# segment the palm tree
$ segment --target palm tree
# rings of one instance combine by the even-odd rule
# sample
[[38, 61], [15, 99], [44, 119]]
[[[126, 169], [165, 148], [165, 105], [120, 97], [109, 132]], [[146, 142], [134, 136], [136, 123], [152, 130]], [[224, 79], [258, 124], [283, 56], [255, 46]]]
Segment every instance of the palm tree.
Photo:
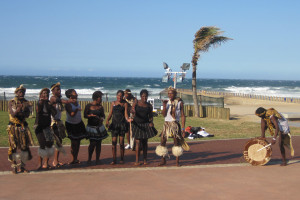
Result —
[[207, 27], [203, 27], [198, 30], [195, 35], [195, 39], [193, 40], [194, 48], [194, 52], [192, 60], [193, 69], [192, 76], [192, 89], [194, 106], [195, 116], [199, 118], [199, 109], [197, 97], [196, 80], [196, 73], [198, 60], [200, 56], [200, 52], [207, 52], [210, 47], [212, 46], [216, 47], [224, 42], [231, 39], [220, 35], [224, 32], [219, 30], [221, 29], [215, 27], [209, 26]]

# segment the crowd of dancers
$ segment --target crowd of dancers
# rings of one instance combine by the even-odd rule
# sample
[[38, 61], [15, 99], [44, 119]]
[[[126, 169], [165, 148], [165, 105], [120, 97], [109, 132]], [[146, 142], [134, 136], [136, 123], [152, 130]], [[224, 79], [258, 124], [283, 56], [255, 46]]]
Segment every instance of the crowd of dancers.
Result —
[[[94, 151], [96, 164], [100, 164], [101, 144], [103, 139], [108, 138], [108, 132], [111, 132], [112, 142], [112, 160], [111, 165], [120, 164], [124, 164], [125, 149], [134, 148], [136, 153], [136, 159], [133, 165], [147, 165], [148, 139], [157, 135], [157, 131], [154, 126], [153, 119], [153, 106], [147, 101], [149, 93], [144, 89], [140, 91], [140, 99], [138, 100], [132, 95], [130, 89], [122, 90], [118, 90], [116, 94], [116, 100], [112, 102], [108, 117], [106, 118], [102, 100], [103, 93], [100, 91], [95, 91], [92, 96], [92, 102], [86, 105], [83, 115], [87, 120], [86, 126], [82, 119], [82, 109], [77, 100], [78, 95], [75, 89], [68, 89], [65, 93], [67, 99], [62, 99], [60, 83], [52, 84], [50, 88], [43, 88], [39, 94], [39, 99], [36, 106], [36, 119], [33, 127], [39, 144], [38, 153], [38, 165], [37, 170], [47, 170], [53, 168], [58, 168], [65, 164], [59, 162], [59, 157], [60, 153], [66, 153], [62, 143], [63, 139], [67, 137], [71, 140], [71, 153], [72, 159], [70, 165], [81, 163], [78, 159], [81, 140], [85, 138], [89, 140], [87, 164], [91, 164]], [[15, 97], [8, 102], [9, 123], [7, 129], [9, 142], [8, 155], [8, 159], [11, 163], [12, 171], [15, 174], [22, 172], [28, 172], [25, 167], [26, 162], [33, 158], [29, 147], [34, 144], [32, 134], [26, 121], [32, 110], [32, 106], [30, 102], [25, 99], [26, 88], [22, 85], [15, 89]], [[162, 114], [164, 118], [164, 123], [162, 132], [160, 145], [157, 146], [155, 151], [157, 155], [162, 157], [159, 165], [166, 165], [166, 157], [169, 157], [168, 150], [166, 146], [167, 139], [171, 136], [174, 140], [174, 145], [172, 148], [172, 153], [176, 158], [176, 165], [180, 166], [179, 161], [179, 157], [183, 154], [183, 150], [189, 151], [189, 147], [184, 139], [185, 121], [184, 108], [182, 99], [178, 98], [176, 89], [168, 87], [168, 100], [163, 100], [163, 105]], [[273, 137], [271, 143], [275, 144], [279, 135], [279, 141], [278, 142], [282, 158], [282, 166], [287, 165], [284, 145], [291, 149], [291, 156], [294, 155], [291, 139], [290, 130], [286, 119], [273, 108], [267, 110], [261, 107], [256, 110], [255, 114], [261, 118], [261, 138], [265, 139], [265, 132], [267, 128]], [[117, 163], [117, 142], [119, 138], [120, 159]], [[65, 123], [62, 122], [61, 117], [64, 110], [66, 111], [66, 118]], [[140, 151], [143, 150], [143, 161], [140, 163]], [[49, 163], [49, 157], [54, 157], [51, 166]], [[124, 141], [126, 136], [128, 144], [125, 148]]]
[[[37, 170], [47, 170], [53, 168], [58, 168], [65, 164], [59, 162], [59, 157], [60, 153], [66, 153], [62, 143], [63, 139], [67, 137], [71, 140], [71, 153], [72, 159], [70, 165], [81, 163], [78, 159], [81, 140], [85, 138], [89, 139], [90, 143], [88, 147], [88, 156], [87, 163], [91, 164], [94, 151], [96, 155], [96, 164], [100, 164], [101, 144], [103, 139], [108, 138], [108, 132], [111, 132], [112, 142], [112, 160], [111, 165], [120, 164], [124, 163], [125, 148], [124, 141], [126, 136], [128, 143], [126, 149], [135, 147], [136, 155], [136, 160], [133, 165], [147, 165], [148, 139], [157, 135], [157, 131], [154, 126], [153, 119], [153, 109], [151, 104], [147, 101], [149, 93], [144, 89], [140, 91], [140, 100], [137, 100], [131, 93], [130, 89], [122, 90], [118, 90], [116, 94], [116, 100], [112, 102], [108, 117], [106, 118], [102, 100], [103, 93], [100, 91], [95, 91], [92, 96], [92, 102], [86, 105], [83, 115], [87, 120], [86, 126], [82, 119], [82, 109], [77, 100], [78, 95], [75, 89], [68, 89], [65, 93], [67, 99], [63, 99], [61, 93], [61, 87], [60, 83], [52, 84], [50, 88], [43, 88], [39, 94], [39, 99], [36, 106], [36, 120], [33, 128], [35, 132], [39, 145], [38, 152], [38, 165]], [[15, 98], [9, 101], [9, 122], [7, 130], [9, 139], [9, 143], [8, 158], [11, 164], [13, 174], [30, 172], [25, 168], [25, 163], [33, 158], [29, 147], [33, 145], [33, 137], [26, 121], [30, 114], [32, 106], [30, 102], [25, 99], [26, 88], [21, 84], [15, 91]], [[174, 138], [174, 145], [172, 148], [172, 153], [176, 158], [176, 165], [180, 166], [179, 161], [179, 157], [183, 154], [183, 150], [189, 150], [189, 147], [185, 141], [182, 134], [185, 126], [185, 119], [183, 101], [177, 97], [177, 90], [171, 87], [168, 90], [168, 100], [163, 101], [163, 107], [162, 114], [165, 120], [161, 137], [161, 143], [156, 148], [156, 154], [162, 157], [161, 161], [159, 165], [165, 165], [168, 154], [168, 150], [166, 144], [168, 137]], [[117, 163], [117, 142], [119, 138], [120, 159]], [[66, 118], [65, 123], [62, 122], [61, 117], [64, 110], [66, 111]], [[141, 149], [143, 152], [143, 162], [139, 160]], [[51, 166], [49, 163], [49, 157], [54, 157]]]

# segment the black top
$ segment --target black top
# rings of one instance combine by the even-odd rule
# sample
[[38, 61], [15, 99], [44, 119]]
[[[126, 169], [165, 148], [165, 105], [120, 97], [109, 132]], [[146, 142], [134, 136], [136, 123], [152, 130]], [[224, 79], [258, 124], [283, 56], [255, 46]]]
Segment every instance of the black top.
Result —
[[120, 105], [121, 104], [113, 106], [113, 108], [112, 115], [113, 113], [112, 123], [117, 124], [121, 123], [125, 123], [126, 122], [125, 117], [125, 107]]
[[50, 105], [49, 106], [49, 101], [38, 101], [37, 105], [35, 125], [37, 125], [35, 132], [38, 133], [42, 132], [43, 129], [50, 126], [51, 124], [51, 115], [55, 115], [56, 113], [56, 111], [54, 107]]
[[137, 123], [149, 123], [150, 121], [150, 113], [152, 112], [151, 107], [152, 106], [148, 103], [147, 102], [147, 107], [139, 106], [138, 103], [135, 107], [135, 114], [134, 121]]
[[[88, 125], [93, 126], [98, 126], [102, 124], [103, 119], [101, 120], [100, 118], [105, 118], [104, 109], [101, 105], [100, 108], [96, 110], [91, 110], [91, 106], [94, 106], [91, 104], [87, 104], [84, 111], [84, 117], [88, 119]], [[88, 117], [88, 115], [89, 115], [92, 114], [96, 115], [96, 117]]]

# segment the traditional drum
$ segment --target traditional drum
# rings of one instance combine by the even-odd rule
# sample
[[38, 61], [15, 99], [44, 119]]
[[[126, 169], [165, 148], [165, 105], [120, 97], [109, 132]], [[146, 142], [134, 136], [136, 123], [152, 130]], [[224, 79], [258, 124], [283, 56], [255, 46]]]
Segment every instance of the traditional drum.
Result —
[[268, 163], [270, 161], [272, 153], [271, 144], [268, 143], [265, 139], [259, 138], [254, 138], [250, 140], [245, 144], [245, 145], [243, 154], [246, 161], [253, 165], [254, 166], [260, 165], [264, 165]]

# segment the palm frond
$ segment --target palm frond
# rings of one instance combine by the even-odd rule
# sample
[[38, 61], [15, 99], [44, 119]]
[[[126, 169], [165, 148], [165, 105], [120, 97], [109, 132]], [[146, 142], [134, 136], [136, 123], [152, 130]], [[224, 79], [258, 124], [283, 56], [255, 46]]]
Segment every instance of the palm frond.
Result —
[[223, 32], [224, 31], [220, 31], [220, 29], [216, 27], [210, 26], [208, 27], [203, 27], [198, 31], [196, 32], [194, 42], [197, 42], [198, 40], [202, 40], [208, 37], [217, 36], [222, 34]]
[[194, 52], [192, 60], [192, 63], [194, 66], [197, 65], [198, 60], [200, 56], [199, 52], [207, 52], [211, 46], [216, 47], [229, 40], [231, 40], [231, 38], [228, 38], [220, 35], [223, 34], [223, 31], [219, 31], [221, 30], [217, 27], [211, 26], [207, 26], [209, 27], [203, 27], [198, 30], [195, 35], [195, 39], [193, 40], [194, 48]]
[[211, 46], [215, 48], [219, 46], [223, 43], [229, 40], [233, 40], [232, 39], [227, 37], [221, 36], [215, 36], [217, 37], [213, 37], [210, 41], [209, 44], [208, 42], [204, 48], [205, 50], [203, 51], [208, 51], [208, 50]]

